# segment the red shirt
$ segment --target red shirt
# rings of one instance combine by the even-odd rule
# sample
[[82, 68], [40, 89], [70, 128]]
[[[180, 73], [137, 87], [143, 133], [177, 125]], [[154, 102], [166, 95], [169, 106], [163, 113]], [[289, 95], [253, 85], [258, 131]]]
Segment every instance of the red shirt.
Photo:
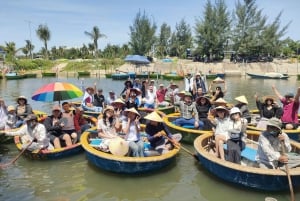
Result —
[[161, 104], [161, 102], [165, 101], [165, 97], [167, 90], [168, 92], [167, 88], [163, 88], [165, 89], [158, 89], [156, 92], [156, 94], [158, 102], [160, 102]]

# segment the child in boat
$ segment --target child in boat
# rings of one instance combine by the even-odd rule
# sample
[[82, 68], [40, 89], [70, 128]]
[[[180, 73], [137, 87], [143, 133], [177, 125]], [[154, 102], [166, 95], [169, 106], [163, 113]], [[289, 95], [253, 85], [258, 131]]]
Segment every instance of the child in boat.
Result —
[[215, 137], [215, 144], [216, 156], [224, 160], [225, 160], [224, 148], [223, 147], [224, 143], [226, 143], [229, 138], [228, 134], [229, 124], [229, 120], [228, 116], [229, 112], [226, 107], [222, 106], [219, 106], [214, 109], [215, 111], [213, 112], [215, 116], [214, 119], [210, 119], [211, 123], [216, 126], [213, 129]]
[[233, 107], [230, 111], [230, 118], [228, 128], [229, 138], [227, 141], [227, 145], [228, 155], [227, 160], [234, 163], [240, 164], [241, 162], [241, 152], [245, 147], [246, 134], [247, 124], [247, 119], [243, 118], [240, 109], [236, 107]]
[[163, 122], [163, 120], [159, 115], [158, 113], [154, 111], [143, 118], [149, 120], [149, 121], [146, 125], [145, 131], [147, 135], [147, 138], [150, 143], [151, 147], [156, 151], [154, 152], [149, 152], [150, 154], [148, 155], [160, 155], [169, 152], [169, 150], [173, 148], [173, 146], [177, 147], [180, 146], [179, 142], [182, 138], [181, 134], [174, 134], [173, 136]]

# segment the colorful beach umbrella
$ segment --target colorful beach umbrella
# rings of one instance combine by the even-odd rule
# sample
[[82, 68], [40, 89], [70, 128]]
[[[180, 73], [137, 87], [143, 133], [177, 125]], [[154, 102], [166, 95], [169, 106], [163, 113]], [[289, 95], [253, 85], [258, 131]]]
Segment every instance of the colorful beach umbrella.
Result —
[[70, 83], [62, 82], [54, 82], [43, 86], [33, 93], [32, 100], [45, 102], [49, 102], [66, 100], [73, 99], [79, 97], [83, 95], [83, 93], [79, 88], [74, 85]]

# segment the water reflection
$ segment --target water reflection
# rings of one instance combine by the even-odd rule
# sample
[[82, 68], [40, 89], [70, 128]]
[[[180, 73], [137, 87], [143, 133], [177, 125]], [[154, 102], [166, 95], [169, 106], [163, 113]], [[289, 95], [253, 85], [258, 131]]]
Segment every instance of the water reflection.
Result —
[[[263, 200], [268, 196], [274, 197], [278, 200], [289, 200], [289, 192], [273, 192], [269, 193], [265, 192], [255, 191], [229, 184], [213, 176], [204, 169], [195, 160], [192, 156], [184, 152], [181, 152], [174, 163], [162, 170], [157, 172], [145, 175], [136, 175], [132, 176], [115, 174], [100, 170], [92, 165], [88, 163], [83, 153], [76, 156], [55, 161], [33, 161], [22, 157], [13, 165], [6, 169], [0, 171], [0, 200], [33, 200], [37, 201], [46, 200], [56, 201], [69, 200], [78, 200], [82, 201], [89, 200], [147, 200], [156, 201], [160, 200], [217, 201], [221, 200], [244, 201]], [[25, 95], [34, 109], [50, 112], [50, 109], [53, 103], [49, 103], [39, 102], [31, 100], [31, 96], [35, 90], [50, 82], [59, 81], [67, 81], [81, 88], [81, 81], [86, 86], [92, 86], [95, 82], [106, 91], [114, 90], [118, 95], [123, 88], [124, 81], [112, 81], [108, 79], [101, 78], [100, 80], [92, 78], [83, 80], [74, 78], [41, 78], [39, 79], [13, 80], [8, 81], [0, 80], [0, 94], [6, 101], [7, 105], [11, 104], [15, 105], [15, 99], [20, 95]], [[252, 80], [244, 77], [240, 78], [233, 77], [226, 79], [228, 91], [225, 97], [226, 100], [234, 103], [234, 98], [241, 95], [245, 95], [249, 101], [250, 108], [255, 108], [254, 96], [255, 92], [259, 92], [261, 96], [265, 94], [272, 94], [271, 86], [275, 84], [279, 91], [283, 93], [290, 91], [294, 92], [299, 84], [295, 77], [291, 77], [288, 81], [284, 80]], [[13, 144], [0, 146], [0, 152], [1, 162], [7, 162], [11, 160], [19, 153]], [[300, 198], [300, 192], [296, 190], [296, 200]], [[181, 80], [176, 83], [183, 89], [183, 83]], [[170, 82], [161, 80], [156, 83], [163, 83], [166, 85]], [[185, 145], [188, 149], [193, 150], [192, 145]]]

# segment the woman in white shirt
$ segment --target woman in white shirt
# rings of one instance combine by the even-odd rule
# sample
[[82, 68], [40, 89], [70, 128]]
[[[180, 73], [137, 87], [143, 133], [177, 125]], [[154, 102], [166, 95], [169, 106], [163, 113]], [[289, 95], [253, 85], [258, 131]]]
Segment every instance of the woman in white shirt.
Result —
[[133, 157], [144, 157], [144, 143], [140, 135], [140, 125], [139, 120], [141, 116], [135, 108], [129, 108], [131, 109], [127, 109], [123, 112], [126, 118], [122, 121], [122, 130], [125, 135], [124, 138], [129, 144], [130, 151]]

